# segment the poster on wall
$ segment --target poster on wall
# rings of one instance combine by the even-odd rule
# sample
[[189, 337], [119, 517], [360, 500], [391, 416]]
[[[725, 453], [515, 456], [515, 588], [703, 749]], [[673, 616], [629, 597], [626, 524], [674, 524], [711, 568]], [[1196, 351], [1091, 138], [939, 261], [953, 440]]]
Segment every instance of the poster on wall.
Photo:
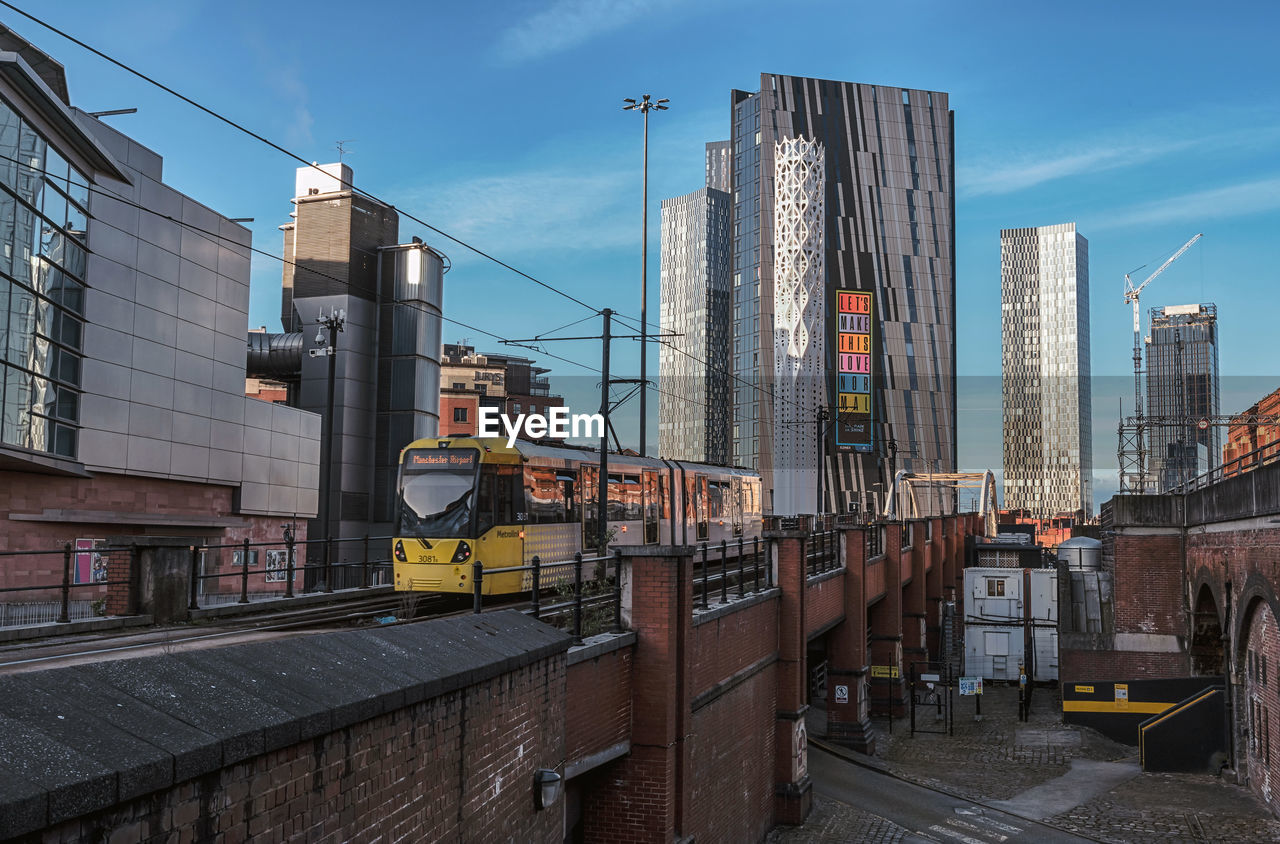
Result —
[[840, 449], [861, 452], [873, 452], [873, 333], [872, 292], [837, 291], [837, 374], [836, 441]]
[[284, 550], [277, 550], [273, 549], [266, 552], [265, 583], [286, 582], [288, 578], [288, 552]]
[[73, 569], [73, 582], [78, 584], [97, 583], [107, 583], [107, 555], [105, 551], [106, 541], [102, 539], [79, 538], [75, 540], [74, 545], [75, 551]]

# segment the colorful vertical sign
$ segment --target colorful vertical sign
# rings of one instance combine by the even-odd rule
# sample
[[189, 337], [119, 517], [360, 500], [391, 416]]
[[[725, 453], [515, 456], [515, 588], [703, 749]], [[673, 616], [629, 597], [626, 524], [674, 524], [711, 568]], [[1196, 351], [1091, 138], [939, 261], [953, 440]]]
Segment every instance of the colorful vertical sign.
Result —
[[872, 351], [872, 294], [868, 292], [837, 291], [837, 339], [838, 343], [837, 404], [837, 446], [861, 452], [871, 452], [873, 448], [872, 384], [873, 380]]

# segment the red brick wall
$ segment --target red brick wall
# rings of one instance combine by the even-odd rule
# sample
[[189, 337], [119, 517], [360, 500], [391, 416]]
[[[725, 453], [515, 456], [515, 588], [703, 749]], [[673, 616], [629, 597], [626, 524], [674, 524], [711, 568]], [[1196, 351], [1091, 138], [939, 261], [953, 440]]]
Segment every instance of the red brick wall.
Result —
[[[274, 542], [283, 550], [281, 516], [240, 516], [233, 511], [233, 487], [107, 474], [85, 479], [0, 471], [0, 551], [53, 551], [78, 538], [97, 539], [136, 535], [180, 536], [194, 541], [236, 545], [247, 538], [251, 543]], [[138, 513], [166, 516], [233, 519], [245, 527], [178, 528], [146, 525], [115, 519], [98, 524], [12, 520], [10, 514], [42, 514], [46, 509]], [[63, 561], [61, 553], [3, 558], [0, 568], [0, 587], [43, 585], [57, 586], [62, 582]], [[250, 590], [256, 592], [284, 591], [284, 582], [268, 584], [264, 582], [265, 554], [259, 548], [258, 565], [250, 568]], [[210, 552], [206, 572], [231, 569], [231, 551]], [[239, 582], [232, 577], [207, 582], [206, 591], [239, 591]], [[72, 600], [93, 600], [106, 594], [101, 588], [73, 589]], [[12, 600], [49, 600], [56, 597], [55, 592], [32, 592]], [[296, 524], [297, 541], [306, 540], [306, 520]], [[301, 583], [301, 565], [304, 555], [300, 547], [296, 585]]]
[[1159, 679], [1188, 676], [1188, 664], [1186, 655], [1181, 653], [1158, 653], [1106, 650], [1078, 650], [1063, 647], [1060, 652], [1059, 676], [1063, 681], [1082, 680], [1094, 680]]
[[1258, 796], [1269, 804], [1273, 811], [1280, 815], [1280, 694], [1280, 632], [1270, 607], [1263, 600], [1256, 600], [1246, 611], [1246, 632], [1242, 637], [1240, 659], [1244, 684], [1244, 711], [1236, 714], [1245, 727], [1247, 738], [1242, 749], [1248, 763], [1249, 786]]
[[569, 666], [567, 673], [567, 710], [568, 714], [567, 763], [571, 764], [629, 739], [631, 734], [633, 648], [629, 646]]
[[865, 590], [868, 600], [876, 599], [884, 593], [886, 588], [885, 581], [885, 564], [884, 557], [879, 557], [876, 562], [867, 564], [865, 570]]
[[1120, 534], [1115, 537], [1114, 601], [1116, 631], [1124, 633], [1152, 633], [1184, 636], [1187, 630], [1187, 615], [1185, 602], [1183, 549], [1181, 537], [1177, 535], [1130, 535]]
[[694, 627], [691, 644], [692, 668], [692, 696], [697, 697], [722, 681], [772, 655], [778, 651], [778, 601], [770, 600], [751, 605], [744, 609], [703, 622]]
[[845, 615], [844, 598], [845, 585], [843, 572], [837, 576], [824, 579], [818, 582], [808, 582], [806, 588], [806, 633], [810, 634], [827, 626]]
[[562, 807], [535, 812], [532, 795], [534, 770], [558, 763], [563, 757], [565, 662], [559, 655], [476, 685], [242, 763], [105, 812], [44, 830], [42, 841], [248, 841], [364, 842], [387, 841], [562, 841]]
[[770, 666], [693, 713], [691, 739], [689, 743], [691, 783], [687, 801], [688, 815], [683, 833], [699, 841], [747, 842], [762, 841], [773, 823], [772, 815], [761, 809], [772, 805], [774, 792], [773, 771], [776, 680], [774, 669]]

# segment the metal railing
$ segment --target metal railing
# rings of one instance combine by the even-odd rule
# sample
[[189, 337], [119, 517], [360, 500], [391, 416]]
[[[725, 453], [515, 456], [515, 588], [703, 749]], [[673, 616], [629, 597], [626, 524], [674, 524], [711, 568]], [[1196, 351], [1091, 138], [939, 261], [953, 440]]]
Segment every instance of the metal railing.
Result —
[[[581, 645], [585, 636], [604, 631], [606, 619], [611, 621], [611, 632], [620, 633], [624, 630], [622, 623], [621, 552], [617, 550], [611, 555], [585, 557], [578, 551], [570, 561], [543, 563], [539, 555], [533, 555], [529, 565], [486, 569], [478, 559], [472, 563], [473, 613], [480, 614], [483, 607], [483, 581], [486, 576], [527, 571], [530, 576], [531, 605], [527, 613], [538, 619], [570, 630], [575, 645]], [[571, 593], [563, 599], [550, 604], [542, 604], [542, 591], [553, 586], [563, 588], [571, 583]], [[584, 568], [587, 564], [595, 567], [590, 581], [584, 581]], [[571, 582], [566, 575], [565, 568], [571, 569]], [[611, 562], [613, 570], [611, 577], [607, 571]], [[583, 617], [587, 612], [593, 617]]]
[[[753, 593], [761, 591], [761, 574], [763, 570], [764, 589], [772, 588], [772, 566], [762, 551], [762, 541], [758, 536], [747, 540], [739, 536], [732, 545], [722, 539], [717, 546], [709, 546], [706, 542], [699, 545], [695, 557], [695, 579], [700, 581], [701, 592], [698, 606], [703, 610], [709, 607], [713, 581], [719, 592], [719, 603], [728, 603], [731, 588], [735, 589], [738, 600], [746, 596], [749, 583]], [[736, 564], [736, 573], [730, 563], [731, 558]]]
[[[130, 546], [100, 546], [90, 549], [73, 549], [72, 543], [68, 542], [59, 550], [25, 550], [0, 552], [0, 565], [12, 569], [10, 561], [26, 559], [32, 566], [33, 571], [40, 572], [40, 562], [48, 562], [49, 581], [0, 588], [0, 596], [15, 595], [36, 595], [51, 596], [50, 600], [11, 604], [7, 601], [0, 605], [0, 626], [14, 626], [37, 623], [70, 623], [73, 614], [78, 618], [91, 618], [97, 615], [93, 605], [106, 599], [110, 587], [122, 585], [132, 586], [134, 578], [133, 556], [137, 551]], [[130, 554], [130, 563], [125, 569], [127, 577], [112, 580], [108, 577], [110, 569], [104, 557], [125, 553]], [[92, 555], [88, 579], [79, 583], [73, 577], [73, 557], [76, 553]], [[72, 601], [73, 593], [79, 595], [89, 594], [94, 598]], [[47, 618], [55, 612], [57, 617]]]
[[1171, 488], [1170, 493], [1184, 494], [1206, 488], [1228, 478], [1237, 476], [1260, 467], [1280, 461], [1280, 439], [1252, 450]]
[[842, 567], [839, 548], [840, 544], [839, 532], [835, 530], [825, 530], [811, 534], [806, 545], [806, 572], [810, 577], [838, 569]]
[[[322, 563], [303, 566], [304, 570], [315, 573], [315, 591], [329, 593], [335, 591], [335, 581], [341, 580], [340, 589], [367, 588], [381, 584], [384, 574], [391, 571], [394, 562], [389, 558], [374, 557], [371, 553], [372, 544], [391, 540], [391, 536], [368, 536], [295, 541], [292, 529], [285, 527], [283, 541], [251, 542], [247, 539], [238, 543], [194, 545], [190, 547], [190, 587], [189, 610], [201, 609], [201, 598], [206, 603], [224, 603], [204, 594], [204, 584], [209, 581], [220, 582], [226, 578], [237, 578], [239, 595], [235, 603], [251, 603], [249, 588], [250, 580], [259, 578], [264, 589], [253, 596], [258, 600], [294, 597], [299, 546], [305, 555], [309, 550], [320, 549]], [[357, 546], [358, 558], [335, 563], [335, 558], [344, 544]], [[221, 562], [222, 551], [231, 551], [230, 564], [224, 567]], [[207, 572], [211, 552], [214, 557], [217, 571]], [[261, 550], [265, 563], [260, 566], [258, 559]], [[269, 584], [283, 584], [283, 592], [277, 587]]]

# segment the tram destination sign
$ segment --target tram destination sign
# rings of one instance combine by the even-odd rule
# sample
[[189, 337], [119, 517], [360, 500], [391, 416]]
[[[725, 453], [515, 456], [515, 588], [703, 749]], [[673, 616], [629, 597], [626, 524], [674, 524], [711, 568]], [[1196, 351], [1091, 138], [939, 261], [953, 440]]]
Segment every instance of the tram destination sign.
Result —
[[474, 469], [478, 462], [478, 452], [474, 449], [417, 449], [409, 451], [401, 462], [406, 473], [428, 473], [438, 471], [450, 471]]

